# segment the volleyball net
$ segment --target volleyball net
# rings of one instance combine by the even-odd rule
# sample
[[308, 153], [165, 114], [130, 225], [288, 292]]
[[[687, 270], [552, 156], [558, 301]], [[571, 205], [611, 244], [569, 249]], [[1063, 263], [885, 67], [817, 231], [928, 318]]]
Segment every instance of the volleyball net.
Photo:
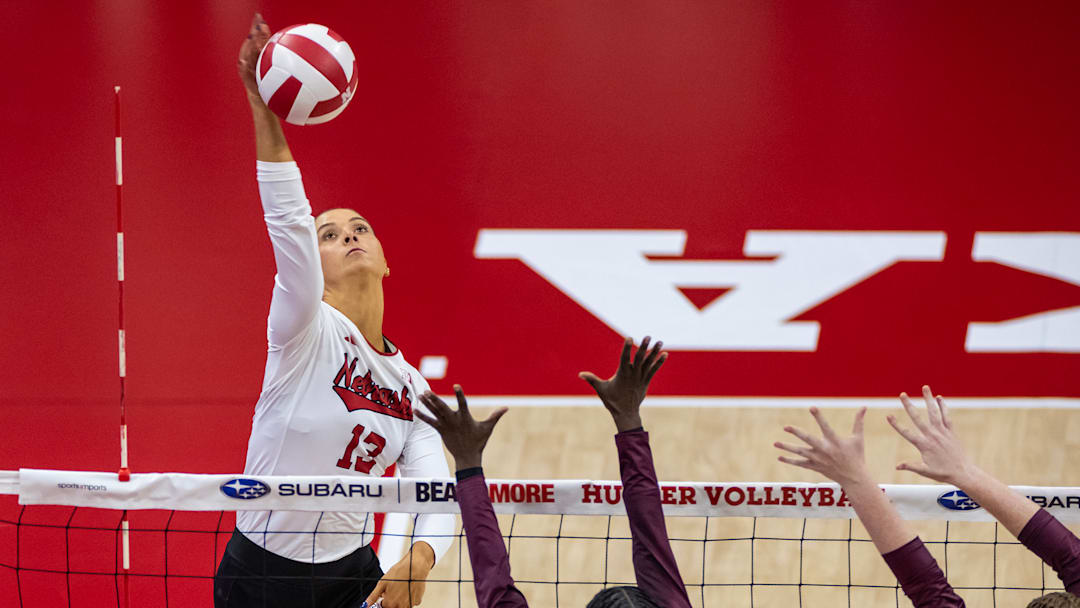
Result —
[[[411, 522], [416, 513], [457, 513], [455, 485], [451, 479], [206, 475], [177, 473], [135, 474], [125, 483], [112, 473], [24, 470], [0, 473], [0, 503], [0, 606], [122, 606], [123, 585], [130, 585], [131, 606], [212, 606], [212, 579], [239, 510], [387, 512], [375, 544], [381, 544], [380, 559], [392, 564], [410, 543], [411, 530], [394, 522]], [[910, 606], [859, 523], [843, 492], [835, 484], [666, 482], [660, 484], [671, 544], [694, 606]], [[605, 586], [634, 584], [630, 539], [619, 482], [587, 480], [491, 480], [487, 484], [508, 548], [514, 579], [534, 606], [582, 606]], [[883, 489], [904, 517], [913, 523], [953, 585], [971, 606], [1024, 605], [1033, 597], [1061, 587], [1056, 575], [965, 495], [952, 487], [927, 485], [883, 485]], [[466, 542], [459, 525], [457, 540], [428, 577], [424, 606], [476, 606]], [[1080, 523], [1080, 488], [1016, 487], [1073, 529]], [[130, 522], [130, 568], [123, 570], [123, 516]]]

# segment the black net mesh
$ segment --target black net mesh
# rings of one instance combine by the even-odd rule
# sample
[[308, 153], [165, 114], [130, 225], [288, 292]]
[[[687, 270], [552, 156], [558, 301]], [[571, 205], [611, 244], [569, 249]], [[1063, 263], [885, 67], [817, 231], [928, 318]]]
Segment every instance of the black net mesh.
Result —
[[[0, 605], [42, 608], [124, 606], [125, 584], [133, 607], [212, 606], [213, 575], [235, 523], [232, 512], [129, 511], [131, 567], [126, 577], [122, 567], [121, 511], [57, 506], [19, 506], [11, 496], [3, 496], [0, 520]], [[671, 543], [694, 606], [909, 606], [894, 578], [856, 520], [680, 517], [667, 519]], [[634, 584], [629, 532], [625, 516], [499, 515], [500, 524], [507, 543], [514, 578], [533, 606], [585, 606], [601, 589]], [[1033, 597], [1062, 588], [1054, 573], [996, 523], [915, 522], [920, 535], [955, 587], [971, 606], [1025, 606]], [[476, 606], [467, 550], [459, 531], [459, 538], [429, 576], [424, 604], [430, 606]]]

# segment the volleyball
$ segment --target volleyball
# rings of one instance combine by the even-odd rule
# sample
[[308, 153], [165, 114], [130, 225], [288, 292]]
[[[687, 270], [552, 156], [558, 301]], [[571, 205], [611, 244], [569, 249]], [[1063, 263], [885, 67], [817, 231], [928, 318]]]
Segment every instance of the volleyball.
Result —
[[354, 53], [346, 41], [327, 26], [315, 24], [301, 24], [285, 28], [272, 35], [262, 50], [257, 63], [256, 80], [260, 95], [270, 110], [287, 122], [298, 125], [325, 123], [336, 117], [345, 109], [355, 92], [358, 81], [358, 71]]

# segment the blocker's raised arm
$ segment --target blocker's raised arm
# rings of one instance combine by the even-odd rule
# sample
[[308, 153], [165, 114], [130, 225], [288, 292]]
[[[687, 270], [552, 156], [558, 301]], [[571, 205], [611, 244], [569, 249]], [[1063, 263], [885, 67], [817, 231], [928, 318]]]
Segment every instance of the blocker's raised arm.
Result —
[[925, 415], [904, 392], [899, 396], [914, 429], [904, 426], [893, 416], [889, 416], [888, 421], [900, 435], [918, 449], [921, 461], [898, 464], [897, 469], [911, 471], [933, 480], [955, 485], [991, 514], [1027, 547], [1055, 570], [1067, 590], [1074, 595], [1080, 595], [1080, 540], [1049, 513], [976, 465], [971, 461], [954, 429], [945, 400], [940, 396], [935, 396], [928, 386], [922, 386]]

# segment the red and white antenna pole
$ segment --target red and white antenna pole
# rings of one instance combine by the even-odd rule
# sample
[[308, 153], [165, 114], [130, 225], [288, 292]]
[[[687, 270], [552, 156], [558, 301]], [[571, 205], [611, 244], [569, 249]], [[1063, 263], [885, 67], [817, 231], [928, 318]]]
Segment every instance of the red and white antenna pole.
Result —
[[[124, 243], [122, 201], [123, 172], [122, 167], [121, 106], [120, 86], [115, 86], [115, 168], [116, 190], [117, 244], [118, 312], [119, 329], [118, 334], [118, 342], [120, 397], [120, 467], [118, 473], [119, 481], [124, 482], [130, 481], [130, 471], [128, 463], [127, 429], [126, 418], [126, 355], [124, 315]], [[129, 606], [128, 576], [130, 569], [130, 528], [127, 514], [125, 510], [121, 521], [123, 578], [124, 584], [124, 607]]]

